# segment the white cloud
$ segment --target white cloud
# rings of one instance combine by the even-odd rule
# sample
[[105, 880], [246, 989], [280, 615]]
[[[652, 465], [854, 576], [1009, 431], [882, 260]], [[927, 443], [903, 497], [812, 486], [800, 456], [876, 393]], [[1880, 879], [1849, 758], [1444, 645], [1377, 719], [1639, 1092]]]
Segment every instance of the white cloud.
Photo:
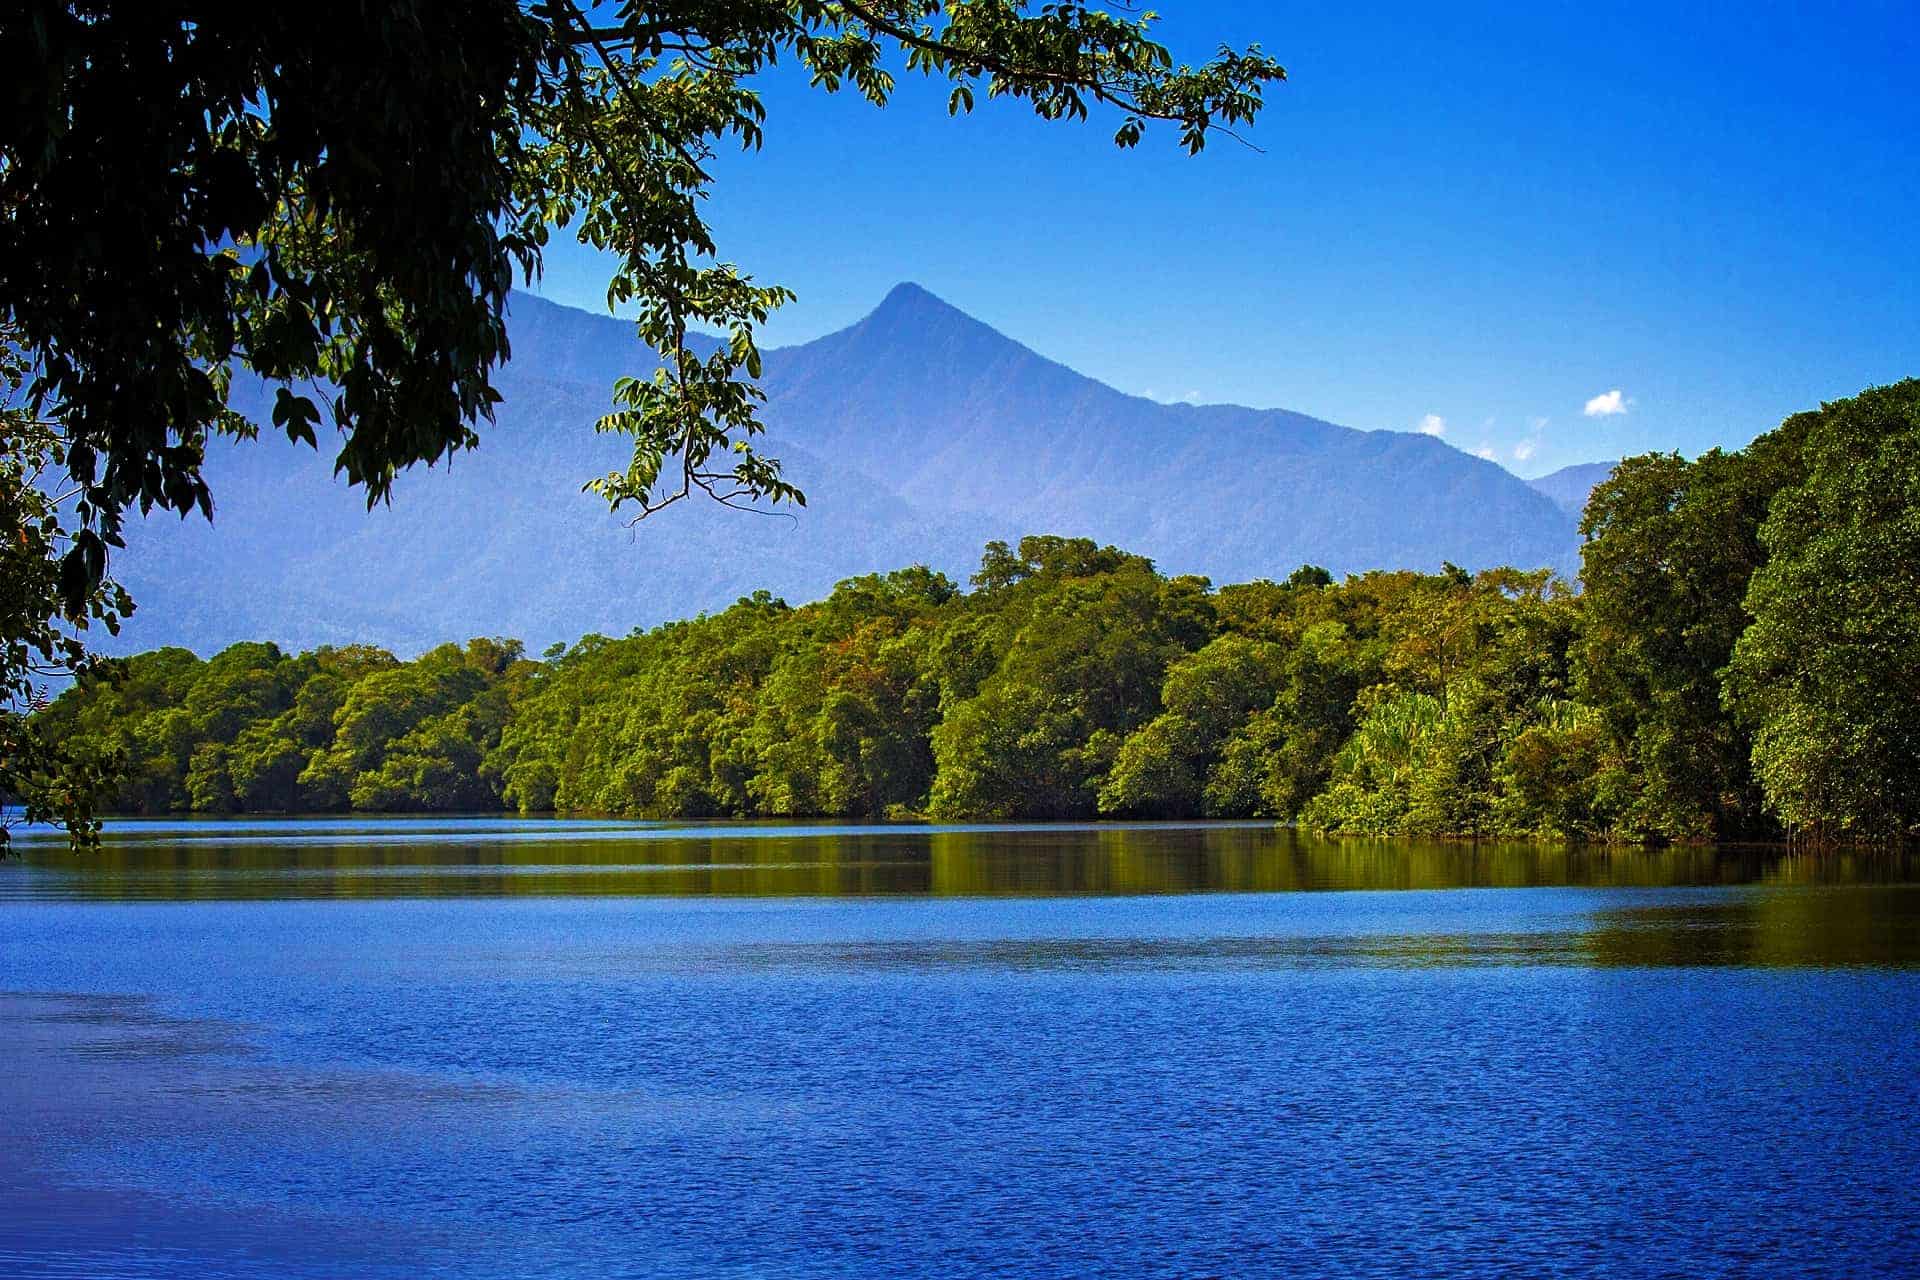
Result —
[[1543, 431], [1549, 424], [1550, 419], [1543, 416], [1529, 418], [1530, 428], [1536, 433]]
[[1523, 463], [1531, 459], [1536, 451], [1538, 442], [1528, 438], [1516, 444], [1513, 449], [1513, 456], [1515, 460]]
[[1417, 429], [1421, 434], [1434, 437], [1440, 437], [1445, 434], [1446, 426], [1444, 419], [1436, 414], [1430, 413], [1423, 416], [1418, 423]]
[[1495, 461], [1497, 458], [1497, 451], [1490, 445], [1483, 445], [1474, 451], [1474, 456], [1490, 461]]
[[1587, 400], [1583, 412], [1586, 417], [1612, 416], [1625, 414], [1632, 402], [1624, 397], [1622, 391], [1617, 388]]

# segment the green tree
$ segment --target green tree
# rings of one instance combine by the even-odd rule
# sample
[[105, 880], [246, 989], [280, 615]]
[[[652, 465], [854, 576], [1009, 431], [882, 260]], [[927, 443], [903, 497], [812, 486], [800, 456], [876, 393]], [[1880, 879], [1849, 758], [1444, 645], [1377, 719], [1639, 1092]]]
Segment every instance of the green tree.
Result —
[[1507, 744], [1496, 770], [1496, 793], [1493, 803], [1495, 828], [1504, 834], [1566, 839], [1589, 839], [1614, 833], [1631, 798], [1631, 781], [1612, 745], [1603, 719], [1595, 710], [1576, 702], [1560, 700], [1543, 705], [1537, 722], [1523, 727]]
[[190, 719], [195, 739], [223, 744], [230, 744], [251, 724], [274, 716], [291, 705], [305, 672], [297, 670], [273, 643], [241, 642], [220, 652], [198, 669], [193, 685], [180, 705]]
[[228, 747], [221, 742], [207, 741], [199, 744], [193, 750], [185, 779], [186, 807], [194, 812], [232, 813], [238, 806], [239, 800], [232, 785]]
[[1125, 739], [1097, 800], [1102, 814], [1174, 817], [1201, 814], [1212, 816], [1248, 816], [1255, 806], [1232, 789], [1216, 786], [1214, 776], [1228, 741], [1252, 714], [1272, 706], [1278, 689], [1282, 654], [1273, 644], [1229, 633], [1170, 666], [1160, 697], [1161, 714]]
[[1125, 736], [1158, 713], [1160, 690], [1168, 664], [1206, 643], [1216, 621], [1204, 579], [1160, 577], [1149, 561], [1083, 539], [1025, 538], [1015, 557], [1006, 557], [1004, 544], [989, 544], [977, 582], [979, 606], [996, 615], [988, 639], [999, 659], [971, 697], [943, 700], [943, 718], [932, 734], [936, 771], [929, 798], [931, 812], [944, 817], [1091, 816], [1098, 792]]
[[[1370, 575], [1350, 582], [1348, 616], [1374, 632], [1374, 642], [1358, 649], [1352, 686], [1359, 722], [1336, 754], [1324, 747], [1307, 758], [1324, 762], [1325, 786], [1299, 807], [1305, 825], [1368, 834], [1419, 833], [1478, 837], [1546, 830], [1547, 819], [1511, 798], [1514, 744], [1558, 716], [1572, 693], [1569, 653], [1581, 616], [1576, 599], [1546, 571], [1487, 570], [1472, 576], [1449, 565], [1441, 575]], [[1533, 750], [1556, 740], [1529, 738]]]
[[120, 663], [114, 680], [86, 680], [70, 689], [38, 718], [74, 759], [117, 761], [108, 807], [131, 812], [201, 811], [400, 810], [498, 809], [499, 779], [484, 766], [498, 744], [515, 695], [531, 675], [517, 642], [478, 638], [462, 648], [446, 644], [407, 664], [369, 647], [328, 648], [290, 657], [269, 643], [238, 643], [205, 663], [183, 650], [159, 650]]
[[1390, 686], [1376, 686], [1362, 702], [1363, 716], [1354, 733], [1334, 758], [1329, 786], [1306, 803], [1300, 815], [1300, 824], [1316, 830], [1371, 835], [1399, 834], [1410, 830], [1415, 785], [1430, 759], [1436, 740], [1446, 729], [1447, 709], [1435, 695], [1414, 691], [1396, 691]]
[[[379, 781], [362, 777], [381, 774], [391, 754], [411, 748], [417, 752], [430, 744], [413, 735], [429, 722], [452, 711], [477, 696], [488, 684], [485, 673], [463, 660], [461, 649], [444, 644], [412, 663], [370, 672], [352, 685], [333, 717], [333, 742], [323, 751], [315, 752], [298, 781], [320, 808], [347, 807], [348, 803], [367, 808], [395, 807], [379, 802], [393, 794]], [[470, 761], [476, 773], [480, 759]]]
[[1620, 819], [1632, 833], [1676, 839], [1725, 838], [1763, 833], [1767, 827], [1749, 763], [1751, 748], [1746, 732], [1722, 707], [1721, 675], [1750, 619], [1746, 603], [1749, 581], [1767, 556], [1759, 532], [1775, 494], [1798, 476], [1804, 415], [1733, 455], [1714, 450], [1691, 462], [1669, 453], [1626, 459], [1592, 494], [1582, 522], [1585, 627], [1576, 651], [1580, 700], [1598, 708], [1634, 782], [1634, 798]]
[[1767, 554], [1744, 599], [1753, 621], [1735, 644], [1725, 699], [1752, 734], [1752, 762], [1770, 807], [1794, 831], [1814, 838], [1893, 839], [1920, 833], [1920, 540], [1920, 380], [1909, 380], [1832, 403], [1793, 422], [1803, 432], [1801, 477], [1778, 492], [1758, 536]]
[[[22, 821], [55, 821], [65, 824], [77, 843], [87, 843], [98, 833], [89, 805], [119, 762], [104, 754], [83, 758], [60, 750], [58, 732], [42, 716], [55, 681], [109, 679], [112, 670], [88, 654], [85, 640], [94, 626], [116, 632], [119, 620], [133, 605], [111, 581], [99, 580], [75, 596], [59, 593], [61, 566], [72, 542], [61, 509], [70, 496], [59, 489], [67, 457], [67, 439], [59, 424], [47, 421], [22, 399], [29, 371], [18, 350], [18, 334], [0, 312], [0, 803], [19, 802]], [[13, 816], [0, 817], [0, 857], [7, 853]]]
[[253, 725], [241, 733], [227, 752], [228, 781], [236, 806], [250, 812], [294, 812], [303, 808], [297, 782], [309, 759], [309, 750], [289, 730], [287, 715], [266, 723]]
[[1282, 585], [1259, 583], [1223, 588], [1217, 604], [1224, 626], [1278, 645], [1284, 653], [1278, 691], [1271, 707], [1254, 713], [1230, 735], [1208, 782], [1209, 803], [1214, 811], [1292, 817], [1327, 783], [1335, 754], [1356, 728], [1355, 705], [1361, 690], [1379, 681], [1387, 647], [1380, 628], [1417, 575], [1374, 573], [1356, 577], [1335, 588], [1325, 572], [1306, 565]]
[[826, 602], [796, 612], [783, 654], [768, 677], [747, 740], [752, 776], [747, 786], [757, 812], [786, 815], [837, 814], [874, 818], [922, 804], [934, 769], [928, 737], [938, 713], [938, 686], [926, 675], [925, 650], [945, 608], [957, 595], [953, 584], [943, 576], [919, 567], [886, 575], [872, 575], [840, 583]]
[[195, 740], [191, 716], [181, 707], [205, 664], [187, 649], [167, 648], [138, 655], [78, 681], [34, 718], [34, 729], [55, 745], [59, 757], [102, 773], [104, 785], [98, 797], [109, 810], [153, 814], [186, 805], [185, 778]]

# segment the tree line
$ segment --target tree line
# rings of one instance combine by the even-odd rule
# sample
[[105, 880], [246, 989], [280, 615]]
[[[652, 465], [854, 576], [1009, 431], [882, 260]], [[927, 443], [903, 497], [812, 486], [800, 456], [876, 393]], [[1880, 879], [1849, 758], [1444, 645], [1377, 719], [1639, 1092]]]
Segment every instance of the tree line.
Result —
[[366, 645], [289, 654], [268, 643], [240, 643], [205, 661], [179, 648], [144, 653], [84, 679], [35, 717], [37, 730], [114, 779], [102, 807], [123, 812], [556, 810], [655, 817], [1050, 818], [1273, 817], [1332, 832], [1653, 841], [1906, 838], [1920, 826], [1920, 379], [1799, 414], [1741, 451], [1628, 458], [1588, 500], [1579, 590], [1544, 571], [1372, 571], [1337, 582], [1323, 570], [1216, 588], [1202, 578], [1161, 574], [1149, 559], [1079, 538], [1037, 536], [988, 545], [968, 590], [923, 566], [847, 580], [821, 601], [795, 607], [761, 592], [721, 612], [617, 638], [592, 635], [531, 660], [513, 640], [478, 639], [405, 661]]

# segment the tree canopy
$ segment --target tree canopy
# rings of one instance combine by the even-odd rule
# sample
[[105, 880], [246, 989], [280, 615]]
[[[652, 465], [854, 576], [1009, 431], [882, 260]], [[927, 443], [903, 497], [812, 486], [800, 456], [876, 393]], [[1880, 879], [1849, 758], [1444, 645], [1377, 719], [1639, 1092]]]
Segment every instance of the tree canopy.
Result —
[[1920, 833], [1920, 380], [1909, 380], [1836, 402], [1790, 423], [1801, 456], [1794, 483], [1780, 490], [1757, 531], [1766, 558], [1751, 577], [1743, 605], [1752, 620], [1732, 648], [1724, 701], [1752, 739], [1751, 760], [1758, 784], [1783, 822], [1815, 838], [1887, 839]]
[[921, 566], [844, 581], [826, 599], [795, 607], [761, 592], [724, 611], [617, 638], [590, 636], [529, 661], [511, 640], [442, 646], [409, 663], [364, 646], [289, 656], [271, 644], [239, 644], [206, 661], [174, 648], [132, 658], [119, 678], [93, 671], [31, 722], [48, 752], [75, 761], [117, 810], [523, 810], [677, 817], [822, 816], [966, 819], [1272, 817], [1331, 832], [1663, 842], [1771, 837], [1883, 842], [1920, 835], [1920, 613], [1913, 566], [1920, 561], [1920, 381], [1906, 381], [1795, 416], [1738, 452], [1633, 457], [1593, 492], [1585, 517], [1584, 592], [1537, 570], [1374, 571], [1339, 581], [1309, 565], [1285, 578], [1219, 587], [1081, 537], [1034, 536], [987, 546], [968, 590]]
[[[97, 833], [90, 800], [107, 784], [117, 760], [97, 757], [84, 764], [75, 760], [32, 719], [46, 705], [49, 681], [101, 675], [103, 664], [84, 643], [90, 626], [114, 630], [131, 605], [124, 592], [105, 580], [86, 591], [77, 605], [59, 606], [59, 565], [70, 543], [60, 521], [60, 506], [72, 493], [62, 491], [63, 444], [59, 434], [13, 404], [29, 372], [0, 323], [0, 802], [18, 798], [23, 804], [20, 820], [60, 822], [82, 843]], [[7, 849], [7, 820], [0, 815], [0, 854]]]

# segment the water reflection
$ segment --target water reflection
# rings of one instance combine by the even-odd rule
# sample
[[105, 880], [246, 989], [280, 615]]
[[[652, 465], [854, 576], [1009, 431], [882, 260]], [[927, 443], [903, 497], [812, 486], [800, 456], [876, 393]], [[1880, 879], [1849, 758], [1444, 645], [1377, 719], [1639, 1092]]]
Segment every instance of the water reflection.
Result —
[[1920, 962], [1920, 886], [1905, 884], [1754, 892], [1706, 901], [1599, 912], [1580, 936], [1580, 962], [1594, 965], [1794, 967], [1912, 966]]
[[1462, 927], [1436, 932], [1276, 933], [1262, 936], [997, 938], [755, 944], [702, 956], [704, 963], [770, 971], [927, 972], [978, 970], [1021, 972], [1234, 972], [1295, 969], [1438, 968], [1523, 965], [1592, 968], [1744, 967], [1749, 968], [1900, 968], [1920, 965], [1920, 888], [1875, 886], [1843, 893], [1743, 892], [1729, 901], [1546, 914], [1529, 930]]
[[1920, 878], [1904, 857], [1810, 857], [1763, 849], [1645, 851], [1318, 841], [1266, 826], [890, 828], [431, 820], [126, 824], [83, 861], [42, 839], [0, 870], [0, 1275], [331, 1277], [703, 1276], [1482, 1275], [1619, 1277], [1920, 1275], [1910, 1208], [1920, 1139]]
[[1640, 849], [1324, 840], [1264, 824], [1008, 825], [974, 827], [718, 826], [485, 819], [124, 823], [113, 827], [99, 853], [75, 859], [54, 839], [20, 840], [22, 859], [0, 866], [0, 898], [201, 900], [334, 897], [655, 896], [770, 897], [1113, 895], [1534, 887], [1843, 886], [1905, 884], [1915, 879], [1911, 854], [1800, 854], [1768, 847]]

